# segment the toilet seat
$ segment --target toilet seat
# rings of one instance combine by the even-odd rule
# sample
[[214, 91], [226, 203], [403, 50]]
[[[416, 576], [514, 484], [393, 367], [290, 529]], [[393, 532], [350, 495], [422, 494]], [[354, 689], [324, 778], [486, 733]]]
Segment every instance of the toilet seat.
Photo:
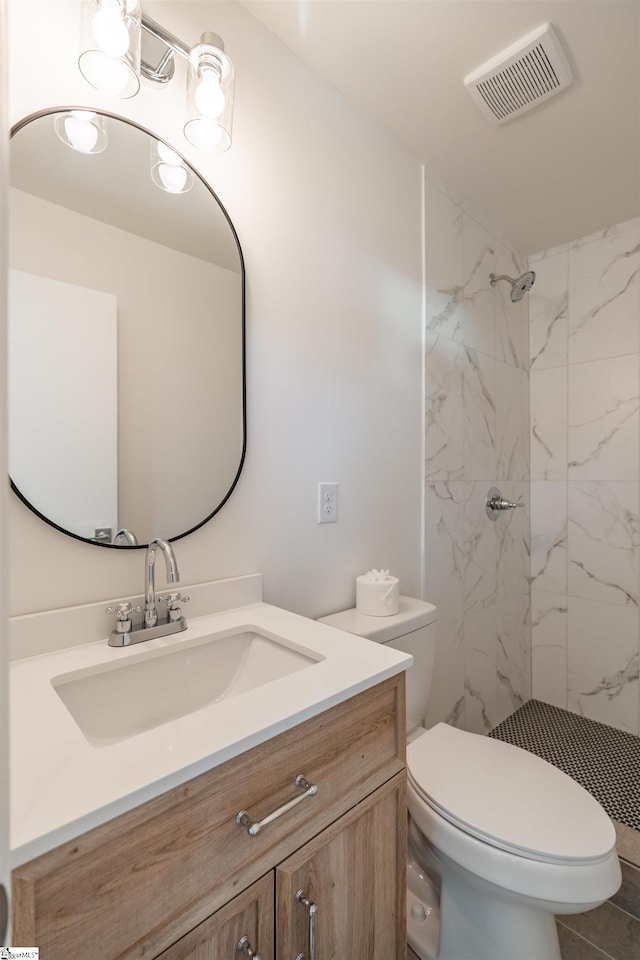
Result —
[[529, 860], [576, 865], [600, 862], [608, 858], [615, 847], [615, 831], [609, 818], [594, 798], [570, 777], [537, 756], [505, 742], [459, 730], [441, 722], [407, 746], [407, 765], [410, 785], [420, 799], [447, 821], [466, 834], [494, 847]]

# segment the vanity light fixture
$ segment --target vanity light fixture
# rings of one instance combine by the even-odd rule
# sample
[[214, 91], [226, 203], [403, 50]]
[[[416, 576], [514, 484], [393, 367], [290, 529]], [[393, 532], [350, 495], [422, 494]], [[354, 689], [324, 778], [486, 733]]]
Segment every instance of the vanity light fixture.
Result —
[[77, 62], [81, 73], [93, 87], [106, 94], [125, 99], [137, 95], [140, 85], [141, 31], [141, 11], [140, 0], [85, 0], [83, 10], [82, 51]]
[[56, 114], [54, 121], [54, 129], [60, 140], [68, 146], [80, 153], [95, 155], [100, 153], [107, 147], [106, 118], [100, 114], [83, 110], [74, 110], [64, 113]]
[[151, 177], [153, 181], [160, 189], [173, 194], [183, 194], [188, 192], [194, 184], [194, 175], [179, 155], [164, 143], [159, 141], [152, 141], [150, 146], [151, 154]]
[[214, 33], [204, 32], [200, 42], [190, 52], [188, 63], [187, 98], [187, 118], [184, 128], [185, 137], [193, 146], [206, 151], [224, 152], [231, 144], [234, 75], [232, 61], [225, 55], [223, 41]]
[[84, 77], [95, 87], [105, 93], [124, 98], [133, 97], [139, 90], [140, 76], [154, 84], [165, 84], [172, 79], [175, 69], [175, 54], [187, 61], [187, 113], [184, 129], [185, 138], [196, 148], [210, 152], [224, 152], [231, 145], [234, 81], [233, 64], [225, 52], [223, 40], [213, 32], [203, 33], [198, 43], [191, 48], [159, 24], [142, 13], [140, 0], [84, 0], [85, 16], [85, 45], [79, 59], [79, 67]]

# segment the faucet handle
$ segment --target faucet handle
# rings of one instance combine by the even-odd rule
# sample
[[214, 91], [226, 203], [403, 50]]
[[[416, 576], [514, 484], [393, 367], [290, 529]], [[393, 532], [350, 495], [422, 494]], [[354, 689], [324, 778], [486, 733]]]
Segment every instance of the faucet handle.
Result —
[[141, 608], [139, 605], [134, 607], [129, 601], [119, 603], [113, 606], [108, 606], [105, 611], [110, 614], [116, 614], [117, 621], [125, 621], [129, 619], [131, 614], [135, 612], [141, 612]]
[[134, 606], [128, 601], [115, 604], [106, 608], [107, 613], [116, 614], [116, 618], [115, 629], [112, 631], [110, 645], [123, 645], [123, 637], [128, 637], [131, 633], [133, 626], [131, 616], [134, 612], [141, 612], [141, 606]]
[[159, 597], [157, 601], [166, 603], [167, 607], [169, 621], [174, 622], [185, 620], [181, 615], [181, 609], [180, 604], [189, 601], [189, 597], [176, 592], [177, 593], [171, 593], [165, 597]]
[[189, 601], [189, 597], [176, 592], [177, 593], [171, 593], [165, 597], [158, 597], [158, 602], [166, 603], [169, 611], [179, 609], [180, 603], [184, 603]]

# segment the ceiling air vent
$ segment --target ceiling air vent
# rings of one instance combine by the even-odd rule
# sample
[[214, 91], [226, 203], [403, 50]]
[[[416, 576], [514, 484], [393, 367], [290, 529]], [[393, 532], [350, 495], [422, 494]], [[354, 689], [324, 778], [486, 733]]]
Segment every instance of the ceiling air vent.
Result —
[[465, 77], [464, 83], [470, 95], [485, 117], [495, 124], [501, 124], [531, 109], [564, 89], [572, 82], [573, 76], [565, 54], [551, 24], [545, 23], [494, 57]]

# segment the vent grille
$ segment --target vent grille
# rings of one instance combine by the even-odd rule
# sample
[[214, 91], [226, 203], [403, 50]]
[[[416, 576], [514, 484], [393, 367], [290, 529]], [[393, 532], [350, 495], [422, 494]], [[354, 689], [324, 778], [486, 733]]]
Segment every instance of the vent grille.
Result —
[[470, 94], [484, 115], [494, 123], [501, 124], [531, 109], [567, 87], [573, 79], [570, 67], [551, 24], [544, 24], [476, 70], [465, 78], [464, 82]]

